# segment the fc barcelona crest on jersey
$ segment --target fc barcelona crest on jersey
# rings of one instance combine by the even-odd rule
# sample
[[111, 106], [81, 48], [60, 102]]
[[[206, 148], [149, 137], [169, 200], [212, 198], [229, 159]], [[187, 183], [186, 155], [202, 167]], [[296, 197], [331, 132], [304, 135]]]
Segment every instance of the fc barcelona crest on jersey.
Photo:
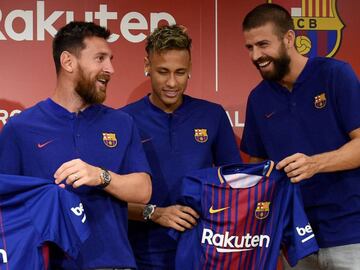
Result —
[[337, 12], [336, 0], [268, 0], [268, 3], [275, 3], [283, 6], [289, 11], [293, 19], [295, 28], [296, 36], [295, 45], [300, 54], [310, 57], [320, 56], [333, 57], [338, 50], [340, 46], [342, 34], [342, 30], [344, 26]]
[[117, 145], [117, 141], [116, 134], [114, 133], [102, 133], [103, 137], [103, 141], [106, 146], [112, 148], [116, 147]]
[[258, 202], [257, 205], [255, 212], [255, 217], [258, 219], [264, 219], [268, 217], [270, 210], [270, 202]]
[[325, 107], [326, 105], [326, 97], [325, 93], [323, 93], [314, 97], [314, 104], [317, 109], [321, 109]]
[[204, 143], [208, 141], [208, 138], [207, 129], [194, 129], [194, 137], [196, 141], [200, 143]]

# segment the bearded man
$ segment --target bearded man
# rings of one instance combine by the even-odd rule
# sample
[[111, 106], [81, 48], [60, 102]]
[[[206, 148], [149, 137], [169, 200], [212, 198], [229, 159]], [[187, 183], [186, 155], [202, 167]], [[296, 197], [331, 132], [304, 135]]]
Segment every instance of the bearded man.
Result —
[[[307, 58], [296, 51], [294, 25], [291, 16], [287, 10], [277, 4], [262, 4], [250, 11], [243, 20], [243, 31], [250, 58], [261, 74], [264, 80], [252, 91], [248, 99], [245, 126], [241, 145], [241, 149], [250, 155], [250, 162], [257, 162], [267, 159], [272, 159], [277, 162], [277, 169], [285, 171], [292, 182], [300, 185], [307, 215], [320, 248], [319, 252], [304, 259], [294, 268], [298, 270], [321, 269], [336, 270], [341, 269], [354, 270], [359, 269], [360, 261], [360, 195], [360, 117], [359, 111], [360, 93], [359, 80], [349, 64], [339, 60], [321, 57]], [[285, 269], [291, 268], [285, 262]]]
[[104, 28], [89, 22], [71, 22], [59, 30], [53, 41], [53, 55], [57, 76], [57, 82], [53, 96], [24, 111], [9, 121], [4, 127], [0, 135], [0, 173], [46, 178], [78, 195], [83, 203], [91, 233], [89, 238], [80, 249], [80, 255], [75, 259], [58, 257], [57, 251], [49, 254], [56, 269], [135, 269], [136, 265], [127, 236], [127, 203], [147, 203], [151, 195], [151, 183], [147, 161], [142, 148], [137, 130], [129, 115], [100, 104], [105, 100], [107, 85], [115, 71], [112, 65], [112, 52], [107, 42], [110, 32]]

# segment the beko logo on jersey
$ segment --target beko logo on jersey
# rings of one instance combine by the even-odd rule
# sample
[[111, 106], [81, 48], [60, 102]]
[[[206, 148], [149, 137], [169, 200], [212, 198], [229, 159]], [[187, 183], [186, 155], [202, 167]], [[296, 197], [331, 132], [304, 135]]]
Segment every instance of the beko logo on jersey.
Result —
[[[2, 28], [0, 24], [0, 41], [8, 39], [5, 34], [11, 39], [16, 41], [33, 40], [44, 41], [47, 33], [54, 37], [57, 31], [54, 25], [60, 17], [64, 17], [67, 23], [74, 21], [76, 11], [62, 10], [49, 11], [45, 6], [45, 1], [36, 1], [36, 6], [31, 10], [14, 9], [7, 14], [3, 14], [0, 8], [0, 21], [3, 25]], [[170, 14], [166, 12], [150, 12], [148, 22], [145, 16], [139, 12], [131, 11], [125, 14], [122, 18], [118, 18], [118, 12], [114, 11], [108, 11], [108, 5], [104, 4], [99, 4], [99, 10], [94, 12], [90, 11], [82, 11], [83, 17], [77, 14], [78, 21], [80, 19], [97, 23], [107, 28], [109, 22], [115, 21], [120, 19], [119, 26], [119, 30], [111, 28], [113, 32], [108, 40], [110, 42], [116, 42], [120, 37], [120, 33], [128, 41], [132, 43], [139, 43], [146, 39], [149, 29], [151, 33], [158, 25], [159, 21], [166, 21], [170, 24], [176, 24], [175, 18]], [[19, 31], [14, 25], [14, 21], [21, 20], [24, 25]], [[34, 39], [34, 33], [36, 33], [36, 37]], [[49, 14], [48, 18], [45, 14]]]
[[258, 247], [269, 247], [270, 243], [270, 236], [266, 235], [251, 235], [248, 233], [243, 236], [238, 236], [230, 235], [228, 231], [223, 234], [214, 233], [211, 229], [206, 229], [206, 227], [203, 231], [202, 236], [201, 243], [210, 245], [215, 246], [218, 252], [223, 253], [239, 252], [248, 251]]
[[[301, 237], [305, 237], [303, 236], [307, 235], [309, 236], [307, 236], [300, 241], [303, 243], [304, 243], [313, 238], [314, 238], [314, 236], [313, 231], [311, 225], [309, 223], [304, 227], [296, 227], [297, 234]], [[309, 235], [307, 234], [311, 234]]]
[[86, 219], [86, 213], [85, 215], [83, 205], [81, 202], [78, 207], [72, 207], [71, 210], [76, 216], [81, 216], [84, 212], [84, 215], [81, 221], [83, 223], [85, 223]]
[[2, 258], [2, 261], [5, 265], [8, 261], [7, 254], [5, 250], [4, 249], [0, 249], [0, 254]]

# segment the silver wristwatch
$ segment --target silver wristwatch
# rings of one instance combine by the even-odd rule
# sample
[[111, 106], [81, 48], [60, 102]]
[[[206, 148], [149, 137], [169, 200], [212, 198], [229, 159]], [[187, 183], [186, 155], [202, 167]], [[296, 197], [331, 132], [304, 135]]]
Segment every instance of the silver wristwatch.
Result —
[[103, 168], [100, 169], [102, 170], [100, 174], [101, 184], [99, 186], [100, 188], [104, 188], [110, 184], [111, 180], [111, 176], [108, 170], [107, 170]]
[[146, 204], [148, 205], [145, 205], [143, 212], [143, 216], [144, 220], [148, 221], [152, 219], [151, 218], [153, 214], [155, 211], [156, 205], [150, 204]]

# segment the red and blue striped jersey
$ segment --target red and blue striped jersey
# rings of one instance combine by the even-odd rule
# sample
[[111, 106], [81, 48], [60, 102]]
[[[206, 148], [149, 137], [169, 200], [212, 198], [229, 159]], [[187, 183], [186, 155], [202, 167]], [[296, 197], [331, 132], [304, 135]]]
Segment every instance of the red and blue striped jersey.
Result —
[[266, 270], [276, 269], [280, 249], [283, 249], [291, 266], [296, 264], [298, 260], [318, 250], [317, 244], [311, 227], [305, 214], [300, 193], [297, 185], [291, 183], [284, 173], [273, 169], [274, 163], [270, 161], [257, 164], [240, 164], [199, 170], [184, 178], [180, 202], [193, 208], [201, 215], [196, 227], [183, 233], [180, 237], [176, 257], [176, 269], [214, 269], [218, 270], [227, 269]]

